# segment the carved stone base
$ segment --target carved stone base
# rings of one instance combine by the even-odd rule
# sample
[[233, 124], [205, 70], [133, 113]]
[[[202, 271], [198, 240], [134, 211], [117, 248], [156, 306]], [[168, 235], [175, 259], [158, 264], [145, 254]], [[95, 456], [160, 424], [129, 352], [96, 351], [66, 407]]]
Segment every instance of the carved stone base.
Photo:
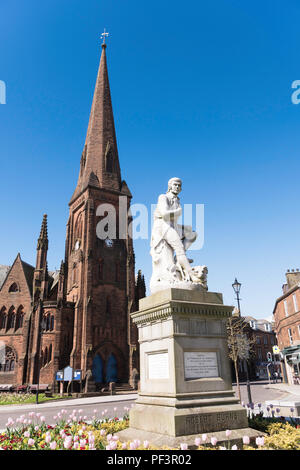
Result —
[[[214, 432], [243, 428], [249, 426], [245, 409], [240, 404], [226, 404], [225, 400], [222, 405], [214, 406], [202, 406], [186, 408], [178, 408], [170, 406], [165, 406], [145, 405], [137, 403], [130, 411], [130, 427], [136, 430], [143, 430], [165, 435], [171, 437], [184, 436]], [[191, 406], [193, 402], [192, 399], [189, 404]]]
[[[121, 442], [128, 442], [137, 439], [141, 440], [141, 447], [144, 441], [148, 441], [153, 446], [160, 448], [166, 446], [171, 449], [174, 450], [180, 449], [180, 446], [183, 442], [187, 444], [189, 449], [193, 450], [197, 448], [195, 444], [195, 438], [201, 437], [201, 435], [197, 434], [175, 437], [163, 435], [165, 434], [154, 433], [147, 431], [139, 431], [133, 428], [129, 428], [118, 433], [119, 438]], [[250, 445], [255, 445], [256, 438], [265, 434], [250, 428], [234, 429], [229, 438], [226, 436], [225, 431], [220, 431], [212, 433], [207, 433], [207, 439], [205, 445], [211, 446], [210, 440], [213, 437], [218, 440], [216, 447], [223, 446], [228, 449], [235, 445], [240, 449], [242, 448], [242, 440], [244, 436], [248, 436], [250, 439]]]

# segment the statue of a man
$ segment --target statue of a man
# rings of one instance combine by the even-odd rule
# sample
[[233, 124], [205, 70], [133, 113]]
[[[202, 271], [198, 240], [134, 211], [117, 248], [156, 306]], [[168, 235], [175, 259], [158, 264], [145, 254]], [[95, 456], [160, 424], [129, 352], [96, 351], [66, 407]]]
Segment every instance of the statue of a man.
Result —
[[182, 182], [180, 178], [171, 178], [168, 183], [168, 192], [159, 196], [157, 206], [154, 215], [154, 220], [151, 241], [151, 253], [153, 260], [153, 272], [152, 281], [155, 283], [161, 281], [166, 281], [171, 280], [177, 269], [181, 274], [181, 280], [189, 281], [199, 283], [199, 277], [196, 276], [190, 263], [186, 255], [186, 251], [197, 238], [197, 233], [192, 231], [192, 227], [179, 225], [177, 222], [182, 213], [180, 202], [178, 195], [182, 188]]

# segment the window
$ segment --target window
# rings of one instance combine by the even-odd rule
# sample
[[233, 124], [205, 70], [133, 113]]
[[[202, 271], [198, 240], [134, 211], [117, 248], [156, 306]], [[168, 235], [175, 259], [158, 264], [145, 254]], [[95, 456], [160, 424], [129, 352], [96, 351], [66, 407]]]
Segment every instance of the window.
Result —
[[296, 294], [293, 294], [293, 299], [294, 309], [296, 313], [298, 310], [298, 306]]
[[262, 359], [262, 352], [260, 348], [258, 348], [257, 351], [257, 355], [259, 360], [261, 361]]
[[288, 307], [287, 300], [284, 300], [284, 306], [285, 316], [288, 316]]
[[4, 329], [5, 328], [6, 320], [6, 309], [7, 308], [3, 307], [0, 312], [0, 329]]
[[261, 344], [261, 340], [260, 336], [257, 336], [256, 339], [256, 344]]
[[264, 335], [264, 344], [267, 345], [268, 343], [268, 336]]
[[254, 329], [257, 329], [257, 322], [253, 320], [250, 320], [249, 324], [250, 322], [250, 327]]
[[20, 306], [17, 311], [15, 325], [15, 331], [16, 331], [20, 328], [22, 328], [23, 324], [23, 316], [24, 318], [23, 306]]
[[0, 372], [4, 372], [4, 373], [8, 372], [12, 372], [15, 370], [16, 356], [13, 350], [9, 347], [5, 347], [5, 362], [1, 364], [0, 362]]
[[290, 343], [292, 346], [293, 344], [293, 340], [292, 331], [289, 327], [288, 332]]
[[17, 284], [18, 283], [13, 283], [9, 288], [9, 293], [19, 292], [19, 288]]
[[270, 332], [271, 330], [271, 325], [269, 323], [265, 323], [264, 325], [265, 331]]
[[15, 308], [12, 306], [9, 311], [8, 314], [7, 319], [6, 330], [8, 330], [14, 328], [15, 322]]

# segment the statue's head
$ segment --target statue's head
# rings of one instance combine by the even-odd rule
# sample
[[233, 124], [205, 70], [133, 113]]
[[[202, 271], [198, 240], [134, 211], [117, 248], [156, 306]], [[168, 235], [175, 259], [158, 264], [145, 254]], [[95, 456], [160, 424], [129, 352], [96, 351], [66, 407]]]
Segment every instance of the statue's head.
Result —
[[182, 186], [182, 181], [180, 178], [174, 177], [168, 181], [168, 192], [171, 192], [175, 194], [179, 194], [181, 192]]

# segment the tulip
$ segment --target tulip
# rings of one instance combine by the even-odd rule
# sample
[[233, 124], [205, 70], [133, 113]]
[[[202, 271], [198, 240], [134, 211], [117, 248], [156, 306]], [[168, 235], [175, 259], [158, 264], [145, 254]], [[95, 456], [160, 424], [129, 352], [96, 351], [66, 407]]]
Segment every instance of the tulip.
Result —
[[29, 431], [25, 431], [24, 433], [24, 437], [29, 438], [30, 436], [30, 432]]
[[34, 439], [29, 439], [28, 442], [28, 446], [32, 447], [32, 445], [33, 447], [35, 443]]
[[180, 446], [181, 450], [188, 450], [188, 444], [186, 443], [181, 443]]
[[211, 443], [214, 447], [216, 445], [218, 441], [217, 438], [213, 437], [211, 439]]
[[123, 451], [124, 450], [127, 449], [127, 443], [123, 443], [122, 446]]
[[145, 440], [143, 444], [144, 448], [144, 449], [148, 449], [149, 447], [149, 443], [146, 439], [146, 442]]
[[250, 440], [249, 436], [245, 436], [247, 435], [243, 436], [243, 444], [248, 445], [250, 444]]
[[141, 443], [141, 441], [137, 439], [135, 439], [134, 442], [136, 444], [136, 448], [140, 447]]
[[130, 448], [130, 450], [136, 450], [136, 446], [135, 442], [130, 442], [129, 446]]
[[256, 445], [259, 447], [264, 445], [264, 437], [257, 437], [256, 440]]
[[225, 435], [226, 433], [226, 437], [229, 437], [231, 435], [232, 431], [230, 430], [226, 430]]
[[72, 446], [72, 438], [70, 439], [67, 438], [69, 437], [65, 438], [64, 443], [64, 448], [66, 449], [70, 449]]
[[55, 450], [57, 446], [57, 445], [56, 441], [52, 441], [51, 443], [50, 441], [50, 448], [51, 450]]
[[206, 442], [207, 438], [207, 434], [202, 434], [202, 441], [205, 442]]
[[198, 448], [201, 444], [201, 438], [195, 438], [195, 444]]
[[238, 450], [237, 445], [233, 445], [231, 449], [232, 450]]
[[86, 440], [85, 439], [81, 439], [80, 442], [80, 446], [81, 448], [85, 447], [86, 443]]

